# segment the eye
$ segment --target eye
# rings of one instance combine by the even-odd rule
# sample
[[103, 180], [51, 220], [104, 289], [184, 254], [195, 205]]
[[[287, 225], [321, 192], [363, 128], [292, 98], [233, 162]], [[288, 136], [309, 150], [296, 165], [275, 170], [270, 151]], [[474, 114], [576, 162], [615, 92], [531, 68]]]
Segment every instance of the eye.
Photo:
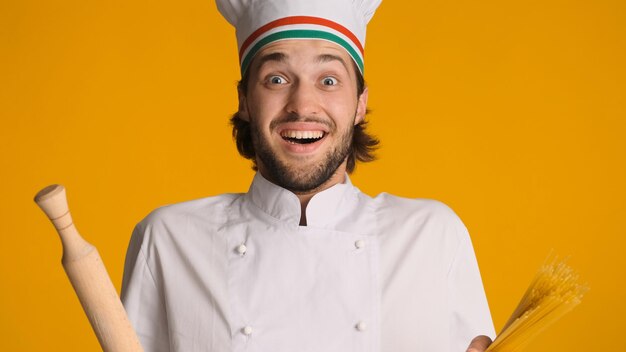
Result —
[[326, 86], [333, 86], [338, 84], [338, 80], [336, 78], [332, 77], [326, 77], [322, 79], [322, 84]]
[[268, 82], [272, 84], [276, 84], [279, 85], [287, 83], [286, 79], [284, 77], [276, 75], [275, 75], [268, 77]]

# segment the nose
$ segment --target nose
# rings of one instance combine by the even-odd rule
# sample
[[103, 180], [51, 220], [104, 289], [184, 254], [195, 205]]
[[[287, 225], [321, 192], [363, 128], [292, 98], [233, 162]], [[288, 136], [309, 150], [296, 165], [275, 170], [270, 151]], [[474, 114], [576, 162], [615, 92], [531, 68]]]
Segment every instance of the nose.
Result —
[[295, 114], [299, 116], [316, 116], [320, 111], [320, 104], [319, 97], [315, 89], [315, 86], [307, 84], [304, 82], [300, 81], [293, 85], [289, 95], [286, 107], [287, 112], [291, 114]]

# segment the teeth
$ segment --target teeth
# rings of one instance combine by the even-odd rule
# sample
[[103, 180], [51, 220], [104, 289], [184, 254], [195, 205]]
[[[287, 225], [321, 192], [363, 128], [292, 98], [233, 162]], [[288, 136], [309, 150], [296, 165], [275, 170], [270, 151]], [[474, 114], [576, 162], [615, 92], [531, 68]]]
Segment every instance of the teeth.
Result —
[[300, 131], [288, 130], [283, 132], [282, 131], [281, 136], [286, 138], [305, 139], [318, 139], [323, 137], [324, 132], [322, 131]]

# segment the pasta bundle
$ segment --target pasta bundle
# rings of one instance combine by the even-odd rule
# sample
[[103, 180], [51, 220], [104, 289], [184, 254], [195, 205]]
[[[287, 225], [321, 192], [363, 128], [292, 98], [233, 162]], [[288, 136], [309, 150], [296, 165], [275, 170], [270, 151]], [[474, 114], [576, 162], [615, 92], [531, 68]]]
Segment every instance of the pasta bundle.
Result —
[[486, 351], [495, 352], [513, 352], [522, 350], [533, 338], [579, 304], [588, 287], [580, 284], [578, 275], [564, 261], [560, 261], [555, 257], [550, 256], [539, 270], [514, 312], [502, 329], [500, 333]]

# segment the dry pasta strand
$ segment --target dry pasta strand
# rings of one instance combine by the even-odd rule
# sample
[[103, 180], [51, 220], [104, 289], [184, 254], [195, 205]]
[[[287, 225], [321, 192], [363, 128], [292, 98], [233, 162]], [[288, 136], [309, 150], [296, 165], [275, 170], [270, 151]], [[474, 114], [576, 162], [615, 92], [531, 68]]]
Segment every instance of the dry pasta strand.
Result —
[[486, 351], [491, 352], [511, 352], [520, 351], [537, 335], [558, 320], [581, 302], [583, 296], [588, 290], [587, 286], [579, 283], [579, 275], [563, 261], [559, 261], [557, 257], [551, 254], [538, 271], [515, 310], [494, 341]]

